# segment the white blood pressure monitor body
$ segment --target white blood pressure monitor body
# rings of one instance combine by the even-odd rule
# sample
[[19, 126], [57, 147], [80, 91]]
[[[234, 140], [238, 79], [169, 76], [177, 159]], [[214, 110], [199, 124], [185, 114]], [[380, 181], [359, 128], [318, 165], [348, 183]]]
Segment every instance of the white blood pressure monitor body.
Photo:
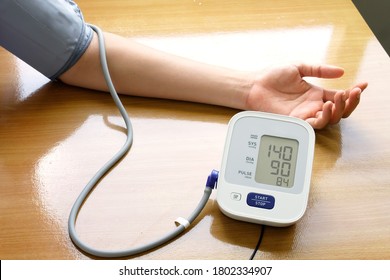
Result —
[[230, 120], [217, 187], [218, 188], [217, 199], [219, 207], [224, 214], [232, 218], [249, 222], [275, 226], [288, 226], [295, 223], [304, 215], [307, 205], [309, 193], [315, 141], [315, 134], [313, 128], [306, 122], [296, 118], [266, 113], [245, 111], [237, 114]]

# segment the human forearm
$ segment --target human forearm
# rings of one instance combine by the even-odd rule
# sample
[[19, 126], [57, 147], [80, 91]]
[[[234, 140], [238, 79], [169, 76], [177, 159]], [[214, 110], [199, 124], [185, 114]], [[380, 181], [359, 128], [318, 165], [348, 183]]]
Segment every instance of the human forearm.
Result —
[[[132, 40], [105, 32], [105, 38], [108, 63], [114, 84], [119, 93], [148, 97], [163, 98], [196, 102], [218, 105], [241, 109], [246, 109], [246, 101], [247, 95], [253, 83], [250, 74], [197, 62], [159, 51], [137, 43]], [[78, 63], [60, 77], [63, 82], [73, 85], [99, 90], [107, 90], [99, 62], [97, 38], [96, 34], [91, 44]]]

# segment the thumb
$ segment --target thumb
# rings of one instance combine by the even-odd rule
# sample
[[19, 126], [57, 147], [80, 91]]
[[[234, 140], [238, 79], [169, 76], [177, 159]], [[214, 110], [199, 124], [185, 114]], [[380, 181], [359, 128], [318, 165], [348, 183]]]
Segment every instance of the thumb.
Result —
[[300, 64], [296, 66], [302, 78], [303, 77], [308, 77], [329, 78], [337, 78], [341, 77], [344, 73], [344, 69], [336, 66], [326, 65], [314, 65], [304, 64]]

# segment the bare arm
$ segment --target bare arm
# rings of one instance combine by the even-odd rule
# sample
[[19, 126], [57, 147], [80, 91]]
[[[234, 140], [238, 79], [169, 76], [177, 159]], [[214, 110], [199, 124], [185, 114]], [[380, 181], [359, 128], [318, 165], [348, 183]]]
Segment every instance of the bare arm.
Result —
[[[329, 124], [338, 123], [341, 119], [349, 116], [359, 104], [361, 92], [367, 87], [367, 83], [362, 83], [345, 90], [330, 90], [319, 87], [306, 82], [303, 77], [309, 76], [323, 78], [337, 78], [342, 76], [344, 72], [341, 68], [323, 65], [290, 65], [256, 73], [232, 70], [197, 62], [159, 51], [137, 43], [129, 39], [105, 32], [108, 64], [114, 84], [119, 93], [140, 96], [171, 99], [212, 104], [245, 110], [256, 110], [294, 116], [306, 120], [315, 128], [322, 128]], [[101, 69], [99, 60], [97, 39], [95, 35], [89, 47], [77, 63], [60, 77], [62, 81], [69, 84], [103, 91], [107, 90]]]
[[[139, 96], [171, 99], [204, 103], [225, 106], [240, 109], [245, 109], [245, 102], [246, 94], [252, 86], [252, 81], [246, 73], [200, 63], [153, 49], [129, 39], [105, 32], [105, 38], [108, 64], [114, 85], [119, 93]], [[97, 39], [96, 33], [90, 46], [76, 65], [63, 74], [60, 78], [64, 83], [99, 90], [107, 91], [99, 60]]]

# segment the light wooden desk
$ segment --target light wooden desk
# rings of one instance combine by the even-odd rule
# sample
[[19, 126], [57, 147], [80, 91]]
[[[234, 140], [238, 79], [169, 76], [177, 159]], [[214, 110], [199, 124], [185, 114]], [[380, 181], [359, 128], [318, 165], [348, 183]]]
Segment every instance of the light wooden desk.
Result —
[[[330, 87], [345, 88], [359, 81], [368, 81], [369, 85], [358, 108], [350, 118], [316, 133], [315, 158], [309, 206], [303, 219], [297, 225], [286, 228], [267, 228], [257, 259], [390, 259], [390, 96], [389, 92], [390, 60], [351, 2], [347, 0], [319, 1], [126, 1], [78, 0], [86, 20], [106, 30], [130, 37], [155, 47], [206, 62], [244, 69], [261, 69], [270, 65], [300, 61], [336, 64], [345, 68], [345, 76], [337, 80], [315, 82]], [[1, 49], [0, 56], [0, 259], [82, 259], [89, 258], [74, 247], [67, 234], [68, 213], [76, 197], [93, 174], [124, 143], [123, 122], [108, 94], [52, 83]], [[86, 203], [79, 216], [77, 229], [82, 239], [101, 248], [123, 248], [149, 240], [172, 228], [177, 217], [189, 215], [201, 196], [206, 178], [212, 169], [219, 169], [228, 120], [238, 111], [220, 107], [163, 100], [123, 97], [123, 101], [134, 123], [135, 141], [131, 152], [101, 183]], [[261, 226], [228, 219], [219, 211], [213, 196], [199, 219], [184, 235], [160, 249], [135, 257], [145, 259], [248, 259], [257, 241]]]

